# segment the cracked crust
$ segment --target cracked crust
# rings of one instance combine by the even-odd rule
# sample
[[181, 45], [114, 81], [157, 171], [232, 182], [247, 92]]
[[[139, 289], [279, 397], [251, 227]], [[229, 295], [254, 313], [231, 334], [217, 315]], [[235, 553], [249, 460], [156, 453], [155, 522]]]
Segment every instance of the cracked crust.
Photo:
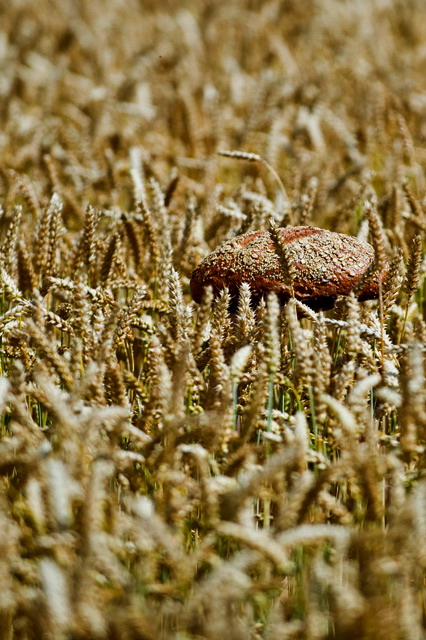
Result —
[[[337, 296], [348, 294], [360, 280], [374, 259], [374, 251], [371, 245], [351, 236], [307, 226], [278, 229], [288, 248], [288, 254], [296, 269], [296, 277], [294, 283], [295, 296], [302, 301], [316, 308], [330, 308]], [[245, 282], [250, 285], [255, 302], [270, 291], [275, 291], [283, 302], [289, 297], [290, 292], [282, 277], [282, 267], [268, 232], [250, 232], [226, 242], [205, 258], [193, 272], [190, 284], [192, 296], [196, 302], [200, 302], [205, 286], [212, 286], [215, 294], [227, 286], [232, 296], [237, 296], [240, 285]], [[359, 294], [359, 300], [377, 298], [379, 291], [379, 274], [375, 272]], [[381, 277], [385, 276], [387, 267]]]

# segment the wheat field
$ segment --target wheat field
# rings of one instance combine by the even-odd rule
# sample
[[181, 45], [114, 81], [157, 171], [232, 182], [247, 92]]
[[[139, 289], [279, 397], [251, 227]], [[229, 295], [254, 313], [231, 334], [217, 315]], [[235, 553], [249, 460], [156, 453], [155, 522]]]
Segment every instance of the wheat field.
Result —
[[[0, 640], [423, 640], [426, 636], [426, 402], [425, 392], [426, 298], [424, 238], [426, 227], [426, 3], [418, 0], [13, 0], [0, 8]], [[338, 299], [333, 309], [317, 313], [293, 297], [283, 306], [273, 294], [254, 305], [249, 285], [243, 283], [236, 303], [225, 288], [217, 297], [207, 288], [199, 305], [190, 298], [191, 271], [217, 246], [242, 233], [288, 225], [311, 225], [356, 236], [374, 246], [375, 266], [388, 265], [379, 300], [359, 301], [355, 292]]]

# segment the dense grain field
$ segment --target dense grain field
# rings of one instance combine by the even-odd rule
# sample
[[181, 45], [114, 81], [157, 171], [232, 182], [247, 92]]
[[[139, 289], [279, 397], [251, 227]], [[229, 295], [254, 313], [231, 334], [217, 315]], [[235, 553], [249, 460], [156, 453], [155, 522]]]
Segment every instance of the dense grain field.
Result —
[[[426, 4], [421, 0], [12, 0], [0, 6], [0, 640], [326, 640], [420, 640], [426, 637], [426, 403], [425, 390], [426, 298], [424, 238], [426, 227]], [[207, 288], [200, 304], [192, 302], [189, 285], [192, 271], [212, 250], [241, 233], [284, 226], [307, 224], [352, 235], [372, 243], [375, 259], [364, 281], [388, 264], [378, 300], [359, 301], [356, 292], [338, 299], [333, 309], [316, 313], [293, 298], [281, 306], [274, 294], [253, 303], [249, 286], [242, 284], [238, 301], [225, 290], [216, 296]], [[290, 289], [297, 275], [286, 253], [281, 264]]]

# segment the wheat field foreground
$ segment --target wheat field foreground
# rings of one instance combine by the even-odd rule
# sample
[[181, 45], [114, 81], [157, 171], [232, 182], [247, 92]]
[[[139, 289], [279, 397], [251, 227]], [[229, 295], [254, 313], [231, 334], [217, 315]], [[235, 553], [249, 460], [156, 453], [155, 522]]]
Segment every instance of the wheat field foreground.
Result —
[[[426, 226], [426, 4], [421, 0], [12, 0], [0, 6], [0, 640], [421, 640], [426, 638], [426, 262], [423, 245]], [[309, 225], [358, 237], [374, 248], [374, 260], [362, 283], [367, 286], [374, 270], [386, 273], [376, 300], [360, 301], [356, 290], [338, 299], [332, 309], [316, 311], [291, 295], [285, 305], [273, 294], [254, 302], [249, 284], [240, 285], [238, 296], [205, 288], [200, 304], [192, 301], [189, 283], [194, 268], [223, 242], [250, 231], [265, 231], [276, 240], [278, 227]], [[291, 290], [297, 272], [284, 250], [283, 275]]]

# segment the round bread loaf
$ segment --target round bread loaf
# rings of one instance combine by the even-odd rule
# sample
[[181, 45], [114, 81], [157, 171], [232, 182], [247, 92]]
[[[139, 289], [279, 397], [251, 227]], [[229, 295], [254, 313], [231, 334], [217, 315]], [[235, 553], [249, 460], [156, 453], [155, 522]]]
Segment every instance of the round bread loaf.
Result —
[[[288, 259], [294, 267], [296, 273], [293, 284], [295, 297], [316, 309], [331, 308], [338, 296], [347, 295], [359, 282], [374, 260], [374, 251], [372, 246], [351, 236], [308, 226], [280, 228], [278, 232], [286, 245]], [[226, 242], [206, 257], [193, 272], [190, 284], [192, 296], [197, 303], [201, 301], [204, 288], [211, 285], [215, 294], [227, 286], [231, 295], [235, 298], [242, 283], [249, 283], [255, 303], [270, 291], [276, 292], [283, 303], [291, 296], [288, 280], [283, 277], [283, 266], [274, 248], [274, 244], [268, 232], [254, 231], [234, 238]], [[374, 272], [358, 293], [359, 300], [378, 298], [380, 278], [384, 278], [387, 268], [382, 273]]]

